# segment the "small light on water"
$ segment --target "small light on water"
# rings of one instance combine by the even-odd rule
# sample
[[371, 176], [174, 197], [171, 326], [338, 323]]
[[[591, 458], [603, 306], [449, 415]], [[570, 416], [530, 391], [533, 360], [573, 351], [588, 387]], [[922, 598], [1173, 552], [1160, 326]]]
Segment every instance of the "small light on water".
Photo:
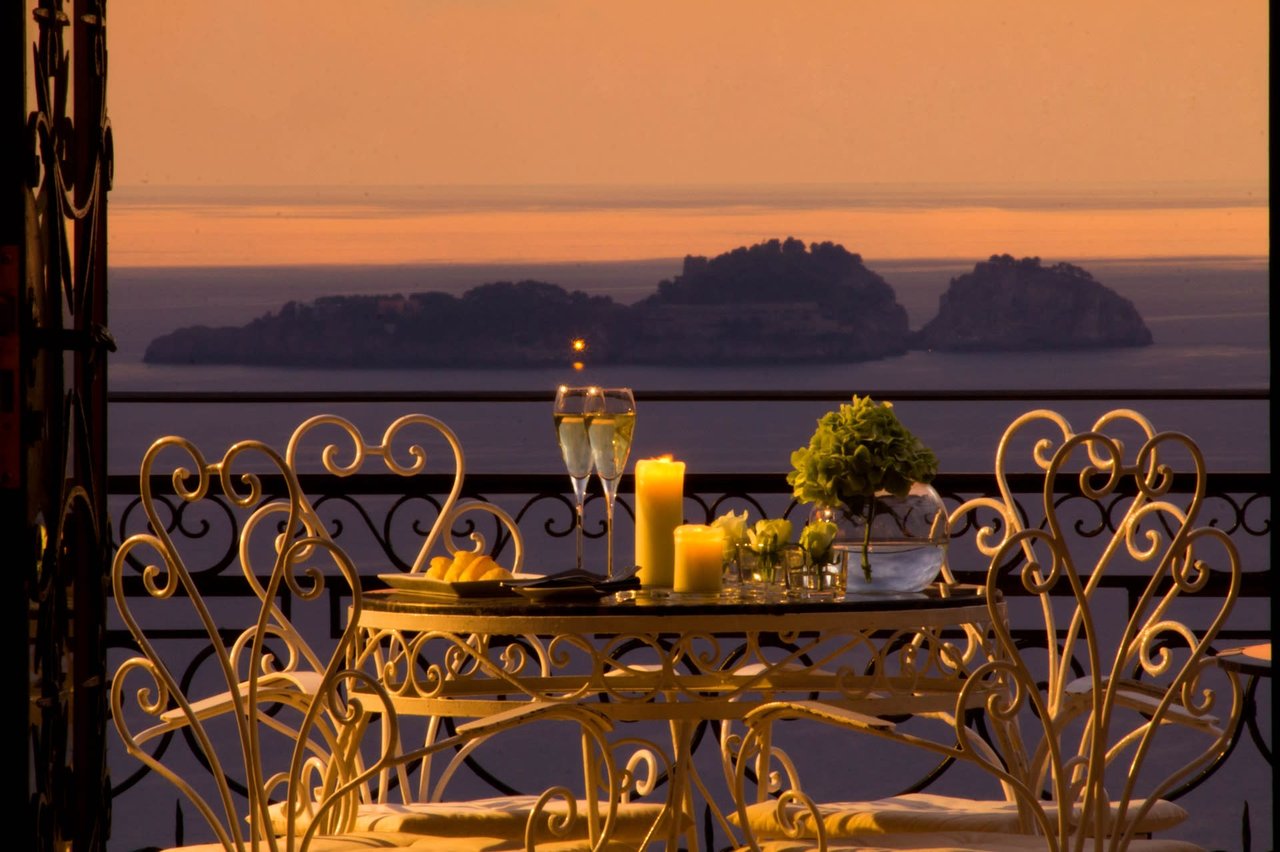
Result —
[[579, 361], [574, 361], [571, 367], [576, 371], [582, 371], [585, 366], [583, 362]]

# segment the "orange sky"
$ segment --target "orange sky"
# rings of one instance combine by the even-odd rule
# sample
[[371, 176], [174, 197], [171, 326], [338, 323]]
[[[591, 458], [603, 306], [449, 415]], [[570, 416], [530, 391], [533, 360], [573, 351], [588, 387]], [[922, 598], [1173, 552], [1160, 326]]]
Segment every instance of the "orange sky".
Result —
[[[117, 200], [112, 207], [112, 259], [118, 263], [163, 263], [163, 257], [232, 256], [293, 263], [299, 256], [373, 262], [479, 254], [646, 256], [725, 251], [747, 234], [821, 239], [876, 234], [876, 255], [972, 253], [974, 243], [1007, 245], [1030, 234], [1028, 252], [1050, 257], [1058, 239], [1075, 249], [1124, 232], [1103, 254], [1162, 253], [1161, 244], [1191, 245], [1191, 253], [1267, 253], [1269, 11], [1261, 0], [1214, 4], [1193, 0], [1098, 2], [814, 0], [801, 4], [759, 0], [648, 0], [642, 4], [591, 0], [384, 0], [372, 5], [339, 0], [222, 0], [218, 3], [128, 0], [109, 7], [109, 108], [115, 135]], [[269, 223], [221, 209], [219, 226], [196, 208], [164, 212], [132, 202], [128, 189], [175, 186], [380, 185], [485, 184], [790, 184], [798, 182], [866, 184], [1149, 187], [1156, 202], [1167, 187], [1230, 188], [1248, 203], [1240, 208], [1134, 213], [1104, 211], [1065, 223], [1052, 212], [971, 210], [942, 224], [914, 210], [872, 221], [864, 211], [818, 222], [818, 211], [725, 219], [691, 235], [688, 219], [667, 211], [619, 211], [587, 221], [575, 214], [404, 219], [393, 224], [338, 217]]]
[[352, 216], [346, 209], [262, 208], [126, 208], [112, 208], [112, 262], [121, 266], [231, 265], [602, 260], [713, 255], [771, 238], [795, 235], [806, 242], [832, 240], [864, 255], [882, 258], [984, 258], [997, 252], [1062, 260], [1197, 255], [1268, 255], [1266, 207], [1155, 210], [1017, 211], [983, 208], [928, 210], [741, 210], [703, 215], [703, 211], [627, 209], [592, 212], [509, 212], [382, 217]]

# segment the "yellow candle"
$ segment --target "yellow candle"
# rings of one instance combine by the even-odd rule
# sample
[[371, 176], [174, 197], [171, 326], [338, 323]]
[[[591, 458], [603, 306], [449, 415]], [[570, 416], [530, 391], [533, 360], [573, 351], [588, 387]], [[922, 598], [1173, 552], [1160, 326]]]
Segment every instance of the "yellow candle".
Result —
[[724, 532], [722, 528], [700, 525], [681, 525], [674, 530], [674, 542], [675, 556], [673, 592], [717, 593], [721, 590], [724, 540]]
[[639, 568], [639, 576], [643, 587], [660, 588], [671, 588], [673, 583], [674, 559], [673, 532], [683, 522], [683, 487], [685, 463], [673, 460], [670, 455], [659, 458], [638, 460], [635, 467], [635, 563]]

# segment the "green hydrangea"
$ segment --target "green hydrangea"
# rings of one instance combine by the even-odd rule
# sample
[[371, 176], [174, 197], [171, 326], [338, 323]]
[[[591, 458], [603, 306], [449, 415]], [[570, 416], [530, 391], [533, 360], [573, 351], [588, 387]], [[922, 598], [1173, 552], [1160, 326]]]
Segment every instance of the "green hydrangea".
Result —
[[938, 463], [936, 456], [902, 425], [889, 402], [878, 403], [869, 398], [854, 395], [852, 401], [821, 417], [807, 447], [798, 448], [791, 454], [792, 471], [786, 477], [798, 502], [854, 508], [880, 490], [905, 497], [913, 482], [928, 483], [936, 476]]
[[871, 578], [869, 555], [872, 522], [877, 511], [876, 492], [884, 491], [905, 498], [914, 482], [928, 483], [936, 476], [938, 463], [935, 455], [901, 424], [890, 402], [877, 403], [870, 398], [854, 395], [851, 402], [821, 416], [807, 447], [798, 448], [791, 456], [792, 469], [787, 478], [797, 501], [831, 507], [843, 507], [844, 511], [865, 517], [864, 538], [862, 543], [861, 566], [865, 576]]

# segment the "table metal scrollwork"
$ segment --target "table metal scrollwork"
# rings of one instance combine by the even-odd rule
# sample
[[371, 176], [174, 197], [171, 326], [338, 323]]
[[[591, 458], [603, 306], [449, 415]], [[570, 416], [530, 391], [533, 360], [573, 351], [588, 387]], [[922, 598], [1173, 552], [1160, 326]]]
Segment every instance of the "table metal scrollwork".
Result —
[[[375, 664], [390, 700], [400, 714], [447, 719], [482, 718], [511, 708], [513, 701], [564, 703], [590, 702], [615, 723], [666, 722], [670, 738], [624, 736], [633, 751], [621, 756], [605, 755], [609, 778], [620, 778], [633, 786], [608, 792], [623, 800], [651, 789], [654, 767], [670, 767], [664, 807], [691, 816], [695, 795], [703, 799], [726, 836], [735, 836], [728, 815], [748, 792], [735, 780], [732, 723], [768, 701], [799, 695], [819, 697], [828, 704], [875, 716], [953, 713], [967, 674], [996, 654], [990, 612], [982, 591], [973, 587], [939, 587], [917, 595], [869, 596], [838, 601], [780, 603], [682, 603], [673, 599], [610, 599], [588, 603], [533, 602], [523, 599], [451, 600], [393, 591], [368, 593], [359, 621], [359, 663]], [[712, 792], [711, 780], [700, 777], [691, 758], [696, 726], [719, 721], [723, 786]], [[699, 848], [688, 820], [668, 819], [667, 847]]]

